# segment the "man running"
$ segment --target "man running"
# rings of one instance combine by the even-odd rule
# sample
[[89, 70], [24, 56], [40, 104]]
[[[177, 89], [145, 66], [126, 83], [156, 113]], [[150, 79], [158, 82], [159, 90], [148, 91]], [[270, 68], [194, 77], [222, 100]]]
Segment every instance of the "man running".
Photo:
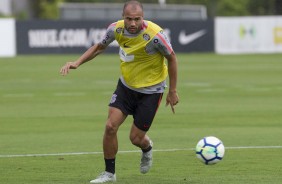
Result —
[[[130, 132], [130, 139], [133, 145], [139, 147], [142, 151], [140, 167], [140, 172], [144, 174], [148, 172], [152, 165], [152, 148], [153, 144], [147, 133], [150, 128], [162, 98], [166, 85], [167, 74], [169, 77], [169, 86], [165, 104], [170, 106], [174, 114], [174, 107], [179, 101], [177, 90], [177, 59], [170, 43], [162, 29], [154, 23], [143, 19], [143, 5], [138, 1], [132, 0], [125, 2], [122, 15], [124, 19], [111, 24], [108, 28], [103, 40], [89, 48], [82, 56], [75, 61], [66, 63], [60, 70], [61, 74], [65, 75], [69, 73], [70, 69], [76, 69], [82, 64], [91, 60], [104, 51], [109, 44], [115, 40], [117, 41], [120, 47], [120, 52], [119, 50], [121, 75], [115, 91], [112, 96], [109, 106], [108, 117], [106, 123], [103, 141], [103, 148], [105, 164], [105, 171], [100, 174], [96, 179], [90, 181], [90, 183], [116, 182], [115, 165], [115, 160], [118, 149], [118, 145], [117, 132], [120, 125], [124, 122], [128, 115], [132, 115], [134, 120]], [[165, 59], [168, 61], [166, 66]]]

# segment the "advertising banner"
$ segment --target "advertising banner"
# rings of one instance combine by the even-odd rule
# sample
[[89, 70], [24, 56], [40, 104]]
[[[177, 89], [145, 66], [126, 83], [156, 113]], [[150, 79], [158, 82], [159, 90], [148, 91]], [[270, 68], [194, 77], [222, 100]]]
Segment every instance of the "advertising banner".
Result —
[[[106, 29], [111, 22], [94, 20], [96, 21], [16, 21], [17, 39], [17, 54], [43, 54], [66, 53], [83, 53], [92, 45], [101, 41], [106, 31]], [[154, 22], [161, 26], [169, 37], [175, 52], [214, 52], [214, 23], [211, 19], [207, 21], [164, 21]], [[117, 42], [113, 42], [107, 49], [106, 52], [118, 52], [118, 47]]]
[[215, 42], [216, 44], [215, 49], [217, 53], [224, 54], [229, 54], [252, 53], [271, 53], [282, 52], [282, 16], [264, 16], [262, 17], [219, 17], [215, 19]]
[[11, 57], [16, 55], [16, 47], [15, 36], [16, 38], [15, 29], [15, 20], [13, 19], [0, 19], [0, 57]]

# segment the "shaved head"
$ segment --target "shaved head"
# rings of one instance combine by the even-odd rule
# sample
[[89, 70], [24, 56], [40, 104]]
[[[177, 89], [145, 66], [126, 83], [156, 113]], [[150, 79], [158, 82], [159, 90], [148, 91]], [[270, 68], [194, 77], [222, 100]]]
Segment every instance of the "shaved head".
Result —
[[141, 8], [142, 12], [143, 10], [143, 6], [139, 1], [135, 0], [131, 0], [127, 1], [124, 5], [123, 10], [123, 15], [125, 11], [128, 6], [130, 5], [130, 9], [133, 11], [135, 11], [139, 8]]

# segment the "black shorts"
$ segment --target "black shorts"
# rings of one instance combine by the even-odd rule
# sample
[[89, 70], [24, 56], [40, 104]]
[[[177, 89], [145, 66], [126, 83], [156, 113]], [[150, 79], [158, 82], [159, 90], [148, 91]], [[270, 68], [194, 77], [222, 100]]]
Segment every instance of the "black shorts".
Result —
[[134, 122], [135, 126], [141, 130], [146, 131], [148, 131], [153, 121], [155, 115], [160, 104], [163, 94], [163, 93], [146, 94], [138, 92], [135, 91], [130, 89], [123, 85], [121, 81], [119, 79], [117, 87], [115, 91], [112, 96], [109, 106], [118, 108], [119, 109], [126, 115], [133, 115]]

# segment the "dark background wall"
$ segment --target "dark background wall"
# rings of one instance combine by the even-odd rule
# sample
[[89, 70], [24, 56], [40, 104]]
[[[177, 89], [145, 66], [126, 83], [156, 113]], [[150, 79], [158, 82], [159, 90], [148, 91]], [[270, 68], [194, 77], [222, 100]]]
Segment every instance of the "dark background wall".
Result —
[[[81, 53], [83, 52], [92, 45], [101, 41], [106, 29], [111, 22], [107, 21], [101, 21], [97, 20], [93, 21], [17, 21], [16, 26], [17, 54], [44, 54], [67, 53]], [[161, 26], [167, 34], [170, 39], [174, 49], [177, 52], [214, 52], [214, 24], [213, 20], [206, 20], [204, 21], [158, 21], [154, 22]], [[107, 48], [107, 52], [113, 53], [118, 51], [118, 47], [117, 44], [113, 44]]]

